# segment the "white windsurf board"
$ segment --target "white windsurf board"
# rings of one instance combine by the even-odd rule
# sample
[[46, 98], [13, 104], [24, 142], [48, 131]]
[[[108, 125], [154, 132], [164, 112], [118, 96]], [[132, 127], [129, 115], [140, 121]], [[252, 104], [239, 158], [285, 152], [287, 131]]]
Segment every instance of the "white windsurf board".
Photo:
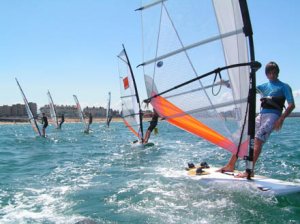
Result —
[[235, 176], [239, 173], [239, 171], [229, 172], [218, 172], [219, 168], [214, 167], [206, 168], [202, 168], [203, 172], [201, 174], [197, 174], [196, 171], [199, 166], [194, 168], [187, 169], [187, 174], [192, 178], [208, 183], [210, 182], [231, 184], [238, 183], [243, 183], [251, 186], [255, 188], [260, 192], [266, 194], [283, 195], [295, 193], [300, 193], [300, 183], [286, 181], [270, 178], [264, 176], [256, 175], [249, 180], [246, 178], [239, 178]]

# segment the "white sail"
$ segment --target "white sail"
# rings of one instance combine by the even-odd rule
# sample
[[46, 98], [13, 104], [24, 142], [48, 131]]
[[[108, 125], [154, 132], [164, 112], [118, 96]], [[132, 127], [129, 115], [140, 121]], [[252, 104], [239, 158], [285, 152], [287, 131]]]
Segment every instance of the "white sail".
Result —
[[28, 102], [26, 97], [17, 79], [15, 78], [16, 81], [21, 93], [25, 106], [26, 111], [28, 116], [29, 122], [30, 122], [33, 129], [40, 137], [41, 135], [41, 133], [39, 128], [37, 124], [37, 122], [34, 116], [33, 115]]
[[49, 103], [50, 114], [52, 122], [55, 126], [57, 129], [59, 125], [58, 123], [58, 120], [56, 111], [54, 103], [51, 95], [49, 89], [47, 93], [48, 97]]
[[122, 117], [125, 124], [139, 139], [141, 143], [143, 140], [143, 134], [142, 115], [137, 87], [135, 81], [134, 75], [124, 46], [122, 52], [118, 55], [119, 61], [119, 68], [120, 86], [122, 106]]
[[86, 123], [84, 115], [82, 110], [80, 104], [76, 95], [73, 95], [74, 100], [76, 104], [77, 112], [78, 110], [78, 115], [81, 121], [84, 126], [84, 127], [85, 132], [88, 128], [87, 124]]
[[249, 59], [249, 49], [247, 29], [244, 23], [240, 2], [245, 3], [245, 1], [231, 0], [206, 0], [170, 1], [158, 1], [154, 4], [149, 4], [145, 7], [140, 8], [143, 24], [143, 62], [139, 65], [143, 67], [148, 98], [146, 102], [150, 102], [162, 118], [174, 125], [197, 136], [205, 139], [214, 144], [242, 157], [248, 154], [249, 139], [248, 130], [249, 108], [248, 101], [249, 93], [255, 78], [251, 77], [250, 72], [261, 65]]

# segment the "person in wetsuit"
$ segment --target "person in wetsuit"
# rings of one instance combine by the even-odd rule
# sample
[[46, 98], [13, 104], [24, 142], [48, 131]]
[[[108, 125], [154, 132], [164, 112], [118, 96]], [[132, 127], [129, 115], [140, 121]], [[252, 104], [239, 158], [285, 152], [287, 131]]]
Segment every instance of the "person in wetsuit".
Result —
[[45, 114], [46, 113], [42, 113], [42, 122], [43, 126], [42, 131], [42, 136], [45, 137], [45, 131], [48, 125], [48, 120]]
[[85, 133], [89, 133], [90, 127], [91, 123], [92, 125], [93, 120], [92, 113], [89, 113], [89, 117], [87, 129], [86, 128]]
[[61, 116], [61, 120], [59, 124], [59, 129], [61, 129], [61, 127], [65, 120], [64, 115], [63, 113]]
[[[256, 118], [255, 125], [254, 155], [253, 156], [253, 170], [258, 158], [261, 152], [263, 145], [267, 140], [273, 130], [279, 131], [282, 127], [284, 121], [287, 116], [292, 112], [295, 107], [292, 90], [288, 84], [282, 82], [278, 79], [279, 71], [279, 66], [274, 62], [269, 62], [265, 68], [265, 73], [269, 81], [269, 82], [257, 86], [257, 91], [261, 93], [264, 96], [261, 100], [261, 105], [262, 109]], [[219, 170], [220, 172], [233, 171], [238, 157], [233, 154], [229, 162], [224, 167]], [[241, 173], [237, 176], [242, 178], [247, 177], [247, 173]], [[285, 101], [287, 101], [288, 105], [283, 113], [282, 113], [284, 106]], [[254, 176], [254, 171], [253, 171], [252, 176]]]
[[110, 114], [107, 121], [107, 126], [108, 128], [112, 119], [112, 115]]
[[153, 113], [152, 118], [150, 122], [150, 124], [145, 135], [145, 137], [143, 143], [148, 143], [148, 141], [150, 137], [151, 133], [157, 125], [159, 116], [157, 112], [156, 113], [155, 109], [153, 109]]
[[89, 125], [92, 124], [93, 118], [91, 113], [89, 113]]

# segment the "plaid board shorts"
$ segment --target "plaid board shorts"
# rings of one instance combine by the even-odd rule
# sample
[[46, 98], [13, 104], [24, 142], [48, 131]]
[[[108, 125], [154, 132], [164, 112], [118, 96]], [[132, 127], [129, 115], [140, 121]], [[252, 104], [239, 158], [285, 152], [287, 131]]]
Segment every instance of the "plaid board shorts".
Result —
[[262, 113], [264, 114], [260, 114], [256, 117], [255, 128], [256, 131], [255, 138], [257, 138], [264, 142], [266, 142], [270, 135], [273, 130], [274, 125], [277, 120], [279, 117], [279, 115], [272, 113]]

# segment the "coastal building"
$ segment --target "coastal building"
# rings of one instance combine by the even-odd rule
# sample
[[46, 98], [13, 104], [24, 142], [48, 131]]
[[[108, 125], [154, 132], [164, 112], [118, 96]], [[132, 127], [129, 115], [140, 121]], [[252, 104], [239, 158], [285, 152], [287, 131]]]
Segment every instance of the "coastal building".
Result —
[[[10, 117], [10, 119], [21, 118], [23, 119], [27, 117], [27, 112], [24, 104], [15, 104], [11, 106], [7, 105], [0, 106], [0, 117], [4, 118], [6, 117]], [[68, 105], [55, 105], [55, 106], [58, 118], [59, 117], [63, 114], [68, 118], [78, 118], [78, 114], [77, 109], [74, 105], [70, 106]], [[92, 113], [93, 117], [98, 118], [102, 118], [106, 117], [106, 108], [99, 106], [101, 107], [84, 107], [83, 112], [86, 116], [88, 113]], [[30, 102], [29, 101], [29, 106], [32, 112], [33, 116], [37, 116], [38, 115], [38, 108], [36, 103]], [[39, 109], [40, 114], [45, 112], [46, 116], [50, 117], [50, 109], [48, 104]], [[111, 113], [113, 117], [120, 117], [120, 111], [111, 109]], [[149, 113], [145, 113], [145, 117], [147, 117]]]
[[[71, 106], [55, 105], [56, 112], [58, 117], [60, 117], [63, 113], [65, 117], [74, 118], [78, 117], [77, 112], [77, 110], [75, 106]], [[40, 110], [41, 112], [46, 114], [46, 116], [50, 117], [50, 109], [49, 105], [46, 105], [40, 108]]]
[[6, 117], [11, 116], [11, 106], [5, 105], [4, 105], [0, 107], [0, 117]]
[[[1, 115], [0, 116], [4, 116], [2, 115], [3, 113], [5, 117], [6, 116], [20, 117], [27, 116], [27, 111], [26, 113], [25, 105], [23, 104], [15, 104], [11, 106], [3, 105], [5, 106], [0, 106]], [[29, 102], [29, 106], [34, 116], [38, 115], [37, 114], [37, 104], [32, 102]]]
[[29, 106], [31, 111], [33, 115], [33, 116], [37, 116], [37, 104], [35, 103], [29, 102]]
[[[73, 118], [78, 118], [78, 112], [76, 107], [75, 106], [61, 105], [55, 105], [56, 112], [58, 117], [62, 115], [63, 114], [66, 116], [64, 117]], [[83, 113], [86, 115], [87, 115], [92, 112], [92, 116], [100, 118], [101, 117], [105, 117], [106, 115], [106, 108], [100, 107], [86, 107], [83, 109]], [[41, 106], [40, 111], [46, 114], [46, 116], [50, 116], [50, 110], [49, 105], [46, 105], [42, 107]], [[112, 115], [115, 117], [120, 117], [119, 113], [120, 112], [116, 110], [112, 110]]]
[[25, 105], [21, 104], [15, 104], [11, 106], [11, 112], [10, 116], [15, 116], [13, 117], [21, 116], [25, 116], [26, 114]]

